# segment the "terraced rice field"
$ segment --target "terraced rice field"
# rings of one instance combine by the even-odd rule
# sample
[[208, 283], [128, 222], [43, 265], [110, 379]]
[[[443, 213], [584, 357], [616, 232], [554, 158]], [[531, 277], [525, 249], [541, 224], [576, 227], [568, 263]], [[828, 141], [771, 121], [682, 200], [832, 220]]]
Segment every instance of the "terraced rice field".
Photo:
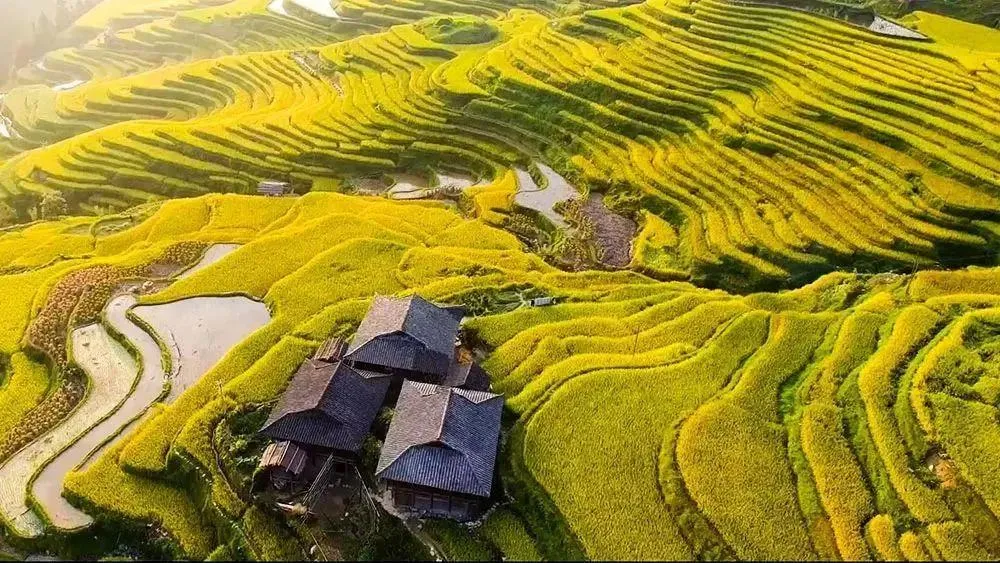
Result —
[[[893, 37], [805, 11], [730, 0], [466, 0], [147, 0], [104, 0], [66, 32], [66, 44], [17, 72], [0, 97], [0, 237], [0, 521], [20, 546], [61, 546], [93, 522], [138, 525], [177, 558], [301, 559], [315, 540], [256, 503], [223, 441], [232, 418], [274, 403], [300, 363], [330, 336], [350, 336], [375, 295], [417, 293], [430, 300], [469, 306], [464, 330], [509, 408], [500, 472], [507, 501], [470, 535], [491, 557], [562, 559], [979, 559], [1000, 557], [1000, 268], [1000, 31], [919, 12], [902, 21], [929, 39]], [[561, 270], [551, 252], [587, 234], [618, 270]], [[263, 180], [288, 181], [302, 197], [249, 196]], [[509, 308], [527, 296], [550, 296], [556, 306]]]
[[[696, 280], [711, 277], [725, 287], [801, 285], [825, 271], [846, 266], [872, 271], [952, 264], [955, 259], [984, 262], [982, 248], [995, 245], [998, 174], [996, 115], [999, 106], [995, 31], [970, 51], [945, 32], [932, 42], [888, 38], [806, 13], [715, 0], [642, 2], [561, 17], [559, 8], [505, 12], [498, 3], [467, 3], [468, 12], [489, 17], [496, 31], [477, 42], [444, 43], [422, 23], [378, 32], [378, 27], [433, 15], [436, 4], [396, 5], [373, 3], [367, 8], [346, 0], [336, 8], [351, 23], [317, 24], [305, 14], [281, 18], [254, 2], [217, 3], [116, 32], [113, 39], [54, 52], [45, 58], [46, 71], [26, 70], [10, 96], [57, 76], [89, 81], [43, 105], [8, 104], [7, 112], [20, 136], [8, 142], [10, 159], [0, 170], [0, 184], [9, 195], [59, 189], [80, 209], [121, 207], [156, 198], [224, 191], [250, 191], [260, 179], [284, 178], [305, 186], [319, 179], [371, 172], [415, 172], [418, 166], [496, 178], [540, 154], [579, 190], [641, 192], [677, 232], [676, 263]], [[198, 32], [218, 28], [232, 29], [233, 41], [223, 44]], [[476, 198], [485, 206], [505, 206], [499, 195]], [[135, 46], [135, 55], [125, 58], [111, 54], [118, 47]], [[371, 32], [352, 39], [362, 21]], [[237, 32], [254, 21], [254, 32]]]
[[983, 288], [971, 280], [994, 279], [995, 271], [867, 278], [836, 274], [792, 293], [739, 298], [677, 286], [653, 294], [631, 291], [593, 303], [560, 305], [544, 311], [526, 310], [474, 320], [472, 327], [498, 348], [486, 365], [520, 417], [518, 447], [526, 469], [550, 495], [589, 555], [596, 558], [667, 559], [718, 556], [748, 559], [890, 559], [901, 550], [941, 557], [994, 553], [991, 462], [995, 427], [995, 369], [988, 351], [996, 336], [994, 295], [953, 293], [952, 283], [966, 291]]
[[540, 186], [527, 170], [520, 169], [516, 170], [518, 189], [514, 199], [517, 205], [533, 210], [541, 214], [558, 227], [566, 227], [567, 224], [559, 213], [555, 210], [557, 204], [574, 199], [580, 196], [579, 192], [557, 173], [545, 165], [538, 165], [539, 172], [546, 181], [545, 186]]
[[170, 352], [173, 368], [170, 393], [167, 398], [168, 403], [181, 396], [190, 386], [194, 384], [233, 347], [270, 320], [270, 314], [265, 305], [240, 296], [236, 297], [198, 297], [160, 305], [140, 306], [133, 309], [134, 315], [149, 327]]
[[215, 244], [208, 248], [200, 261], [189, 269], [181, 273], [178, 277], [181, 279], [189, 277], [206, 268], [210, 267], [231, 253], [238, 249], [240, 245], [236, 244]]

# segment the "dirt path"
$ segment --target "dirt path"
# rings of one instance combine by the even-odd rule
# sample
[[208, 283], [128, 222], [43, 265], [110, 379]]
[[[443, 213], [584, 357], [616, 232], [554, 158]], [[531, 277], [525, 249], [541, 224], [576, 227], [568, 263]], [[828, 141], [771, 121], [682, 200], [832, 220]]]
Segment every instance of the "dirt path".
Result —
[[[120, 345], [116, 348], [103, 328], [98, 325], [91, 325], [73, 331], [73, 343], [81, 342], [79, 349], [74, 344], [74, 352], [80, 354], [81, 364], [86, 368], [90, 377], [90, 385], [86, 397], [66, 420], [43, 437], [33, 442], [9, 459], [0, 469], [0, 511], [7, 520], [11, 521], [17, 533], [30, 537], [39, 535], [37, 516], [27, 517], [28, 510], [26, 499], [29, 482], [37, 469], [83, 437], [95, 422], [111, 414], [128, 395], [134, 383], [134, 366], [130, 372], [128, 365], [132, 360]], [[56, 484], [43, 487], [43, 505], [53, 518], [66, 516], [68, 523], [80, 522], [79, 514], [61, 498], [61, 476]], [[49, 485], [55, 476], [53, 472], [45, 481]], [[100, 357], [96, 365], [92, 361]]]
[[169, 350], [175, 370], [171, 377], [171, 389], [166, 401], [171, 403], [212, 367], [234, 346], [270, 321], [270, 313], [264, 304], [241, 296], [231, 297], [198, 297], [161, 305], [139, 306], [133, 309], [134, 314], [150, 325]]
[[193, 266], [179, 275], [177, 279], [183, 279], [191, 276], [198, 272], [211, 266], [218, 262], [231, 253], [238, 249], [241, 246], [237, 244], [215, 244], [208, 248], [201, 260]]

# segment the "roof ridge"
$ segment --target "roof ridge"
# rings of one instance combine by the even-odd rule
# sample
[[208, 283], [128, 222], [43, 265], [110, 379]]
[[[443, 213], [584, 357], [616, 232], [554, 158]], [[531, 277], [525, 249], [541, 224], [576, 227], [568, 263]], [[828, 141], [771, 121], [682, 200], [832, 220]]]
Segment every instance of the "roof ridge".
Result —
[[429, 351], [434, 352], [429, 343], [406, 330], [411, 315], [413, 314], [414, 310], [413, 302], [415, 298], [420, 300], [435, 308], [442, 309], [435, 304], [425, 299], [415, 293], [403, 298], [397, 298], [400, 300], [409, 302], [399, 331], [421, 344], [426, 349]]
[[437, 442], [441, 443], [448, 447], [449, 449], [458, 453], [463, 457], [465, 464], [477, 486], [481, 489], [483, 485], [478, 476], [469, 454], [461, 448], [458, 448], [442, 440], [445, 420], [452, 404], [453, 398], [457, 395], [473, 404], [478, 404], [471, 401], [466, 397], [457, 392], [459, 389], [447, 387], [437, 386], [446, 390], [449, 395], [442, 413], [441, 421], [438, 432]]
[[401, 324], [399, 330], [406, 332], [405, 329], [413, 311], [413, 295], [405, 297], [386, 297], [386, 299], [399, 301], [406, 303], [405, 313], [402, 318]]
[[446, 418], [449, 410], [454, 393], [452, 388], [446, 388], [441, 386], [437, 386], [438, 390], [445, 389], [448, 394], [444, 407], [442, 410], [441, 417], [438, 427], [437, 436], [436, 441], [441, 442], [442, 440]]
[[[496, 399], [503, 398], [504, 394], [497, 393], [490, 391], [485, 391], [473, 389], [453, 388], [453, 391], [467, 401], [475, 405], [480, 405]], [[476, 400], [472, 397], [482, 397], [481, 400]]]

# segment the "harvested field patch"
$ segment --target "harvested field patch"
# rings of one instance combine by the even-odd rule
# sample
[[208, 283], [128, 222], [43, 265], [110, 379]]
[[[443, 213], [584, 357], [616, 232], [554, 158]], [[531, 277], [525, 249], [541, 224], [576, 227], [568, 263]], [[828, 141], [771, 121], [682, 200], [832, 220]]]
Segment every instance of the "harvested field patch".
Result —
[[636, 234], [637, 226], [635, 222], [611, 211], [604, 203], [602, 195], [598, 193], [591, 193], [581, 210], [584, 216], [592, 222], [595, 228], [596, 241], [601, 251], [601, 260], [604, 264], [618, 268], [626, 267], [632, 262], [633, 240]]

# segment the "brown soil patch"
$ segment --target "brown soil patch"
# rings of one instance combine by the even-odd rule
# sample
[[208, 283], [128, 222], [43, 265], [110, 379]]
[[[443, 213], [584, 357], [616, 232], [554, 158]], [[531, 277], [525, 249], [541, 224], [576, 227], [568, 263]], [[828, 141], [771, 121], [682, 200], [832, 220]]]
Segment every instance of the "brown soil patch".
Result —
[[592, 193], [582, 208], [582, 213], [594, 224], [596, 242], [602, 251], [602, 256], [601, 260], [605, 265], [617, 268], [625, 268], [631, 263], [632, 255], [632, 243], [637, 230], [637, 225], [634, 221], [613, 212], [604, 204], [602, 194]]
[[940, 482], [940, 488], [947, 490], [955, 489], [958, 485], [959, 471], [954, 461], [942, 453], [934, 453], [929, 457], [927, 462], [928, 466], [934, 473]]

